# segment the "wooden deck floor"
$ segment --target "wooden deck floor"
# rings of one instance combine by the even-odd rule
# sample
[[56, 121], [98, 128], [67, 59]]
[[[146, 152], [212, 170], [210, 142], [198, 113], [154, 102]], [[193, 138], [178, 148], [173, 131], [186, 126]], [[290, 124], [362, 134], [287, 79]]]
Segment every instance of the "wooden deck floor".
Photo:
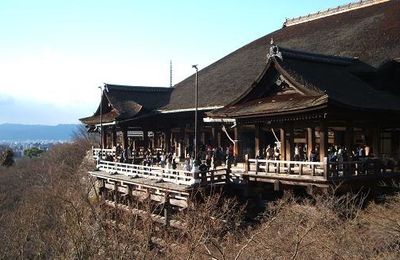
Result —
[[128, 176], [121, 174], [111, 174], [106, 172], [100, 171], [92, 171], [89, 172], [91, 176], [107, 180], [108, 181], [118, 181], [122, 183], [132, 184], [135, 185], [163, 190], [179, 192], [189, 192], [192, 188], [191, 186], [160, 181], [155, 179], [141, 178], [132, 178]]

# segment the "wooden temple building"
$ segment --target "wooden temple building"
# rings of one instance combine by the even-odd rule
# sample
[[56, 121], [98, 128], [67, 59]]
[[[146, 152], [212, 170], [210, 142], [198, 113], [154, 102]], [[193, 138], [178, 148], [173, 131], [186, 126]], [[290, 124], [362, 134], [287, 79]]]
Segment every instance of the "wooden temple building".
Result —
[[[156, 197], [174, 194], [174, 204], [183, 205], [176, 200], [187, 198], [192, 188], [216, 183], [223, 184], [229, 183], [234, 174], [238, 182], [272, 182], [276, 188], [281, 185], [296, 185], [326, 187], [340, 183], [351, 185], [367, 182], [377, 183], [382, 180], [396, 178], [400, 173], [400, 1], [368, 0], [293, 19], [286, 20], [282, 28], [244, 46], [198, 72], [198, 144], [224, 148], [232, 144], [238, 166], [228, 171], [222, 166], [201, 174], [195, 172], [166, 170], [159, 167], [144, 167], [134, 162], [127, 164], [122, 163], [100, 162], [99, 171], [90, 173], [101, 181], [103, 188], [132, 195], [132, 190], [152, 189]], [[93, 116], [80, 119], [92, 131], [97, 131], [101, 125], [104, 130], [102, 141], [103, 153], [112, 153], [119, 142], [123, 148], [171, 150], [182, 160], [193, 152], [195, 137], [194, 125], [195, 111], [195, 74], [172, 87], [145, 87], [105, 84], [101, 102]], [[274, 158], [265, 156], [268, 146], [275, 147], [280, 156]], [[157, 178], [173, 185], [168, 188], [157, 186]], [[145, 183], [145, 178], [152, 179], [152, 183]], [[136, 177], [127, 180], [125, 174]], [[332, 160], [339, 153], [341, 159]], [[118, 173], [112, 176], [106, 172]]]

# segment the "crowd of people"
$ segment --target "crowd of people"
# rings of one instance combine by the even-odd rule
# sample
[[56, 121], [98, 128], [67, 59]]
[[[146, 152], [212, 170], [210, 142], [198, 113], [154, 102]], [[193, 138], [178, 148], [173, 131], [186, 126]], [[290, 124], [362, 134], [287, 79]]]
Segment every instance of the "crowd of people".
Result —
[[[174, 146], [171, 147], [167, 150], [156, 148], [151, 148], [145, 149], [142, 147], [136, 150], [131, 146], [124, 149], [121, 145], [117, 144], [115, 148], [115, 156], [108, 152], [104, 160], [125, 163], [140, 164], [146, 166], [156, 166], [164, 168], [165, 167], [175, 169], [177, 169], [180, 165], [182, 170], [191, 171], [195, 165], [194, 152], [192, 147], [188, 147], [185, 152], [184, 160], [183, 164], [179, 164], [181, 160], [180, 156], [176, 154], [176, 150]], [[200, 145], [197, 155], [197, 160], [196, 165], [199, 166], [200, 170], [207, 170], [211, 168], [215, 169], [215, 168], [224, 164], [231, 166], [230, 165], [235, 162], [233, 144], [225, 148], [219, 147], [214, 147], [210, 145]]]
[[[374, 156], [370, 151], [370, 147], [363, 145], [357, 145], [354, 149], [350, 151], [346, 148], [341, 146], [335, 145], [331, 145], [328, 149], [328, 153], [327, 158], [329, 162], [350, 161], [348, 160], [356, 161]], [[317, 146], [312, 149], [308, 155], [306, 144], [296, 144], [294, 147], [294, 155], [293, 157], [294, 161], [304, 161], [317, 162], [320, 160], [319, 153], [319, 147]], [[260, 159], [275, 160], [281, 160], [281, 155], [280, 150], [276, 144], [274, 145], [267, 145], [267, 147], [259, 152], [256, 158]]]
[[[141, 164], [147, 166], [155, 166], [176, 169], [180, 166], [182, 170], [191, 171], [195, 164], [193, 147], [187, 147], [184, 153], [184, 162], [180, 165], [181, 157], [177, 155], [174, 145], [167, 150], [156, 148], [152, 148], [145, 149], [142, 147], [136, 150], [131, 146], [124, 149], [121, 145], [117, 144], [114, 156], [109, 153], [106, 154], [105, 160], [124, 163]], [[232, 164], [236, 162], [233, 145], [228, 146], [224, 149], [222, 146], [216, 147], [203, 144], [199, 146], [196, 165], [200, 166], [200, 170], [216, 169], [217, 166], [225, 165], [230, 168]], [[328, 149], [328, 161], [331, 162], [357, 161], [372, 155], [368, 146], [359, 145], [350, 151], [346, 148], [339, 146], [330, 146]], [[319, 150], [318, 145], [307, 154], [307, 145], [303, 144], [296, 144], [294, 148], [294, 161], [306, 161], [315, 162], [319, 161]], [[272, 145], [267, 145], [265, 149], [261, 149], [255, 157], [259, 159], [276, 160], [281, 160], [281, 151], [277, 144]]]

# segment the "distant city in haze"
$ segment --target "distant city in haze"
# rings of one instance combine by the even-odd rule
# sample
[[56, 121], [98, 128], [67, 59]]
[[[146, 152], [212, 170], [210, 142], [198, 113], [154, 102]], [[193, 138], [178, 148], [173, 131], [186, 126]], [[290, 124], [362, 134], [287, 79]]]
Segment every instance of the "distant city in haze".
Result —
[[53, 126], [47, 125], [37, 125], [15, 124], [0, 124], [0, 152], [6, 148], [11, 148], [14, 154], [15, 159], [24, 157], [24, 153], [27, 149], [36, 148], [42, 151], [46, 151], [56, 144], [68, 142], [71, 142], [76, 134], [78, 134], [80, 125], [76, 124], [62, 124]]
[[75, 124], [62, 124], [53, 126], [45, 125], [35, 125], [13, 124], [0, 124], [0, 143], [30, 143], [39, 142], [44, 143], [53, 142], [64, 142], [72, 140], [74, 135], [78, 131], [79, 125]]

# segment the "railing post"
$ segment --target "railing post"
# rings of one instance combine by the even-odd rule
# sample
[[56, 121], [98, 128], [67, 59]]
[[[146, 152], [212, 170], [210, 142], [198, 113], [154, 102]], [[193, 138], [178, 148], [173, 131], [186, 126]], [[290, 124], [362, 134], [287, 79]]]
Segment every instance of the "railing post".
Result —
[[303, 164], [301, 164], [303, 163], [299, 164], [299, 175], [303, 175]]
[[328, 176], [329, 176], [328, 172], [329, 170], [328, 159], [329, 158], [325, 157], [323, 159], [323, 176], [325, 180], [328, 180]]
[[249, 156], [247, 153], [245, 156], [245, 172], [249, 172], [250, 168], [250, 165]]
[[277, 165], [277, 169], [276, 170], [279, 175], [280, 171], [280, 162], [278, 162]]
[[203, 185], [206, 184], [207, 180], [207, 176], [206, 172], [199, 172], [201, 175], [201, 182]]
[[255, 166], [256, 170], [255, 168], [255, 173], [257, 176], [257, 174], [259, 170], [259, 163], [258, 159], [256, 159]]
[[226, 168], [225, 179], [226, 184], [229, 184], [229, 179], [230, 171], [231, 170], [227, 169]]

